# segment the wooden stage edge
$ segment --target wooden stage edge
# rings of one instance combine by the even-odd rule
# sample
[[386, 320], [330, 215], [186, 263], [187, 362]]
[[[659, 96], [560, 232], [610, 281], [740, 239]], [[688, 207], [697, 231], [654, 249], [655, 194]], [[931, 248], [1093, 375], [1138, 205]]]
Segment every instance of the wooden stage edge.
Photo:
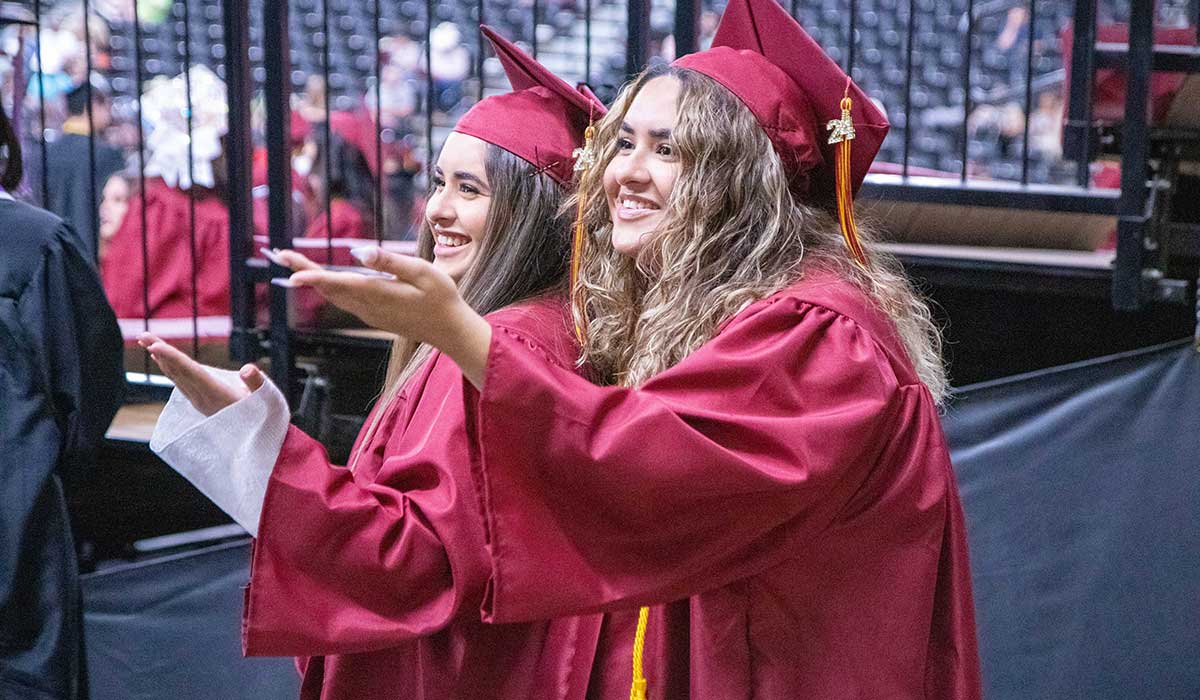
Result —
[[114, 418], [105, 436], [107, 440], [149, 444], [156, 423], [165, 406], [165, 403], [153, 402], [151, 403], [130, 403], [121, 407]]
[[1096, 270], [1107, 270], [1112, 268], [1116, 252], [1112, 250], [1089, 251], [1049, 249], [908, 243], [879, 243], [879, 247], [897, 256], [946, 259], [1015, 264], [1042, 267], [1060, 267]]

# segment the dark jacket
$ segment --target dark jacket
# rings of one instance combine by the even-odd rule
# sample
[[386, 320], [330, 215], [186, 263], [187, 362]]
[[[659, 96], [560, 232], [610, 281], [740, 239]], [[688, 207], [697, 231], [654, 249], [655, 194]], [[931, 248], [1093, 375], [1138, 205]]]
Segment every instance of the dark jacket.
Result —
[[60, 477], [87, 467], [124, 395], [121, 334], [93, 266], [85, 256], [71, 227], [52, 214], [21, 203], [0, 198], [0, 700], [74, 700], [79, 697], [83, 664], [80, 596], [74, 547]]
[[103, 189], [109, 177], [123, 168], [125, 164], [122, 152], [98, 137], [95, 144], [95, 181], [96, 195], [94, 201], [91, 195], [93, 184], [89, 171], [90, 156], [88, 135], [65, 133], [47, 147], [48, 198], [45, 204], [46, 209], [60, 216], [70, 224], [79, 237], [82, 249], [90, 259], [95, 259], [98, 209]]

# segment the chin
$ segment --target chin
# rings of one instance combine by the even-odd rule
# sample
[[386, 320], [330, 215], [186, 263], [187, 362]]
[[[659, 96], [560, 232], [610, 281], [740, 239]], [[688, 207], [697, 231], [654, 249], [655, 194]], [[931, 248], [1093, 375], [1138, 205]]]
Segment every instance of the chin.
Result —
[[639, 227], [635, 229], [626, 227], [613, 228], [611, 239], [614, 250], [623, 255], [631, 257], [636, 256], [643, 246], [644, 241], [653, 231], [653, 227]]
[[457, 285], [470, 267], [471, 259], [460, 261], [456, 260], [452, 262], [443, 261], [435, 257], [433, 264], [434, 267], [449, 276]]

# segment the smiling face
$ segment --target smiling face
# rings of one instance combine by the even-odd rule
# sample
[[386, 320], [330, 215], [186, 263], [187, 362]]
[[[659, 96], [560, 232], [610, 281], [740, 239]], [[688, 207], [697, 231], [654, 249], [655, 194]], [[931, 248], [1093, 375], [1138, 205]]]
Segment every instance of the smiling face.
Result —
[[679, 79], [668, 75], [653, 79], [646, 83], [633, 99], [620, 127], [617, 152], [604, 170], [603, 183], [612, 222], [612, 245], [619, 253], [634, 257], [666, 216], [666, 206], [681, 168], [678, 150], [673, 140], [680, 86]]
[[486, 173], [487, 143], [477, 138], [452, 131], [445, 141], [433, 173], [433, 187], [426, 205], [425, 214], [434, 238], [434, 266], [458, 282], [470, 267], [483, 241], [487, 218], [491, 204], [491, 188]]

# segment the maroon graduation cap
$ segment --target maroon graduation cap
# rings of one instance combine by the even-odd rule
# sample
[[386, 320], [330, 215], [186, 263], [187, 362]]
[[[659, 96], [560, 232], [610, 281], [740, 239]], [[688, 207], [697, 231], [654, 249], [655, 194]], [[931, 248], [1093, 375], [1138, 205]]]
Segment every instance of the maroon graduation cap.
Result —
[[515, 45], [486, 25], [480, 29], [492, 45], [511, 83], [512, 92], [485, 98], [472, 107], [458, 122], [454, 130], [499, 146], [527, 161], [562, 185], [569, 186], [572, 182], [575, 151], [584, 145], [585, 132], [591, 122], [604, 115], [607, 109], [587, 89], [577, 89], [555, 75]]
[[836, 200], [847, 245], [858, 260], [865, 263], [855, 233], [851, 203], [890, 127], [885, 115], [775, 0], [731, 0], [720, 22], [711, 49], [679, 58], [674, 65], [706, 74], [736, 95], [752, 112], [769, 137], [786, 168], [793, 192], [821, 204]]

